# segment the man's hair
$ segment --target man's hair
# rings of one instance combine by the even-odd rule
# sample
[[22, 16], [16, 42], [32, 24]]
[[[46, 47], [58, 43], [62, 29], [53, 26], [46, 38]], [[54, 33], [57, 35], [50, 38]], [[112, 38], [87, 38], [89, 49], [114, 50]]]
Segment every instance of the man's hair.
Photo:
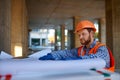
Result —
[[91, 28], [86, 28], [89, 33], [92, 32], [93, 36], [94, 37], [95, 37], [95, 33], [93, 29]]
[[90, 34], [91, 30], [92, 31], [94, 30], [91, 28], [86, 28]]

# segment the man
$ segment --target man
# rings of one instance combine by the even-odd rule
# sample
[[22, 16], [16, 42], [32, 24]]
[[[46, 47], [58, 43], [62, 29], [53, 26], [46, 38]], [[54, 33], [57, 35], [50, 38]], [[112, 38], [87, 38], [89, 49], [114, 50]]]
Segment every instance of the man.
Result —
[[[106, 68], [111, 68], [111, 61], [110, 61], [112, 58], [112, 67], [115, 67], [114, 66], [114, 60], [112, 55], [110, 54], [112, 53], [108, 53], [111, 51], [108, 51], [107, 47], [103, 44], [99, 42], [98, 42], [94, 39], [94, 35], [96, 31], [96, 29], [93, 23], [87, 20], [86, 20], [79, 22], [77, 26], [76, 25], [75, 33], [78, 34], [80, 42], [83, 45], [78, 48], [76, 48], [69, 50], [63, 50], [55, 51], [44, 56], [39, 58], [39, 60], [68, 60], [83, 59], [99, 58], [100, 58], [104, 59], [106, 63]], [[112, 71], [114, 71], [113, 68], [112, 68]]]

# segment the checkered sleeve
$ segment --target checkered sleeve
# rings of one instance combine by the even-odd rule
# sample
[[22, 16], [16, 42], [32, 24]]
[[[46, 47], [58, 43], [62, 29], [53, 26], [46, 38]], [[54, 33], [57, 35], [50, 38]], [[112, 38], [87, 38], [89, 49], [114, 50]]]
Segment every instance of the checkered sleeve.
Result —
[[77, 58], [77, 55], [78, 51], [77, 53], [78, 49], [76, 48], [69, 50], [63, 50], [55, 51], [51, 53], [54, 59], [57, 60], [61, 60], [72, 59]]

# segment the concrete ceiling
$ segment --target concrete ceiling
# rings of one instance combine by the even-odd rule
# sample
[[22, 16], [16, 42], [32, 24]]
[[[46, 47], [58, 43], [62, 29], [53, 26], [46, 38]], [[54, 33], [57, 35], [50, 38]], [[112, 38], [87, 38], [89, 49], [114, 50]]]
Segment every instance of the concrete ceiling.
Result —
[[49, 29], [52, 28], [56, 29], [59, 28], [59, 25], [64, 24], [65, 24], [67, 29], [72, 29], [73, 21], [73, 17], [75, 16], [79, 16], [81, 20], [82, 19], [92, 19], [101, 18], [105, 17], [105, 0], [26, 0], [27, 8], [28, 12], [29, 24], [29, 28], [45, 28]]

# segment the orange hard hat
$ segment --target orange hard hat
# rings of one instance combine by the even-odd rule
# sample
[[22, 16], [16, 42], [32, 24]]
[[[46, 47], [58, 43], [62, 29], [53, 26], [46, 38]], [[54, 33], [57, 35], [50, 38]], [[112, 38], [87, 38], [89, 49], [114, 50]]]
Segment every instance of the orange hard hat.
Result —
[[81, 30], [86, 28], [90, 28], [93, 29], [94, 32], [96, 32], [96, 29], [94, 25], [91, 21], [86, 20], [82, 20], [84, 21], [79, 22], [77, 26], [76, 25], [75, 33], [76, 33]]

